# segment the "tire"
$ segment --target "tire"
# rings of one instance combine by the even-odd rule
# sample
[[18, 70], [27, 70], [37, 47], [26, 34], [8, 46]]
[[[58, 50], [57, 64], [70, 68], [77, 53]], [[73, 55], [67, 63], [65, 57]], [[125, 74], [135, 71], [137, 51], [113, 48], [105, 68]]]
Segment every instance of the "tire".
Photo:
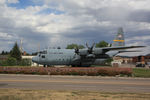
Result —
[[72, 67], [76, 67], [76, 65], [71, 65]]

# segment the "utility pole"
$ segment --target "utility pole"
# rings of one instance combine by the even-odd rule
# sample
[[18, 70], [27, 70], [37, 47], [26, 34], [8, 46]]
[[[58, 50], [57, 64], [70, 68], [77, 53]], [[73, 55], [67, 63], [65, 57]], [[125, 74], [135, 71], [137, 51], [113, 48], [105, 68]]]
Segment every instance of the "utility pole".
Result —
[[21, 37], [20, 42], [20, 47], [21, 55], [22, 57], [23, 49], [23, 39]]

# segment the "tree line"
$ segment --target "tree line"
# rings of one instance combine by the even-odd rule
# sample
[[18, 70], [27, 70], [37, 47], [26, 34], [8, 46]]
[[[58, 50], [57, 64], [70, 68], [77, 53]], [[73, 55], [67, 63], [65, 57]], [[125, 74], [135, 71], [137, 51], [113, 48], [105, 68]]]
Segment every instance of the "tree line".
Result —
[[3, 51], [2, 51], [1, 55], [6, 56], [6, 59], [4, 60], [0, 60], [0, 66], [30, 66], [31, 65], [31, 61], [28, 59], [22, 59], [22, 54], [17, 43], [18, 42], [16, 42], [13, 47], [11, 51], [10, 49], [10, 52], [5, 51], [7, 52]]
[[[72, 44], [67, 45], [66, 49], [72, 49], [77, 48], [82, 49], [86, 47], [84, 45], [80, 45], [72, 43]], [[108, 47], [110, 45], [105, 41], [101, 41], [98, 43], [96, 43], [95, 47], [97, 48]]]

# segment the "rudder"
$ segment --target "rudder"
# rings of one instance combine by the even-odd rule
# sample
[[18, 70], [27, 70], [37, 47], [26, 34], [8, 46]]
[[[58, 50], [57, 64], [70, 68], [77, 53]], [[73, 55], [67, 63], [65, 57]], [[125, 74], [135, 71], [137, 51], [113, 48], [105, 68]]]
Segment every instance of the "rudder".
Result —
[[124, 34], [123, 33], [123, 28], [122, 27], [118, 29], [118, 31], [117, 35], [113, 41], [112, 46], [112, 47], [125, 46]]

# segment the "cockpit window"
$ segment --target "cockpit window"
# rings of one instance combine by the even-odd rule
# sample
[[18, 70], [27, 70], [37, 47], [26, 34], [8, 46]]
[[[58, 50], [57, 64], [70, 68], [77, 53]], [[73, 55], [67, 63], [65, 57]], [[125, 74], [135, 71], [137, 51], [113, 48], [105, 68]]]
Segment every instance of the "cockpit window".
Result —
[[47, 51], [45, 50], [43, 51], [38, 52], [41, 54], [47, 54]]

